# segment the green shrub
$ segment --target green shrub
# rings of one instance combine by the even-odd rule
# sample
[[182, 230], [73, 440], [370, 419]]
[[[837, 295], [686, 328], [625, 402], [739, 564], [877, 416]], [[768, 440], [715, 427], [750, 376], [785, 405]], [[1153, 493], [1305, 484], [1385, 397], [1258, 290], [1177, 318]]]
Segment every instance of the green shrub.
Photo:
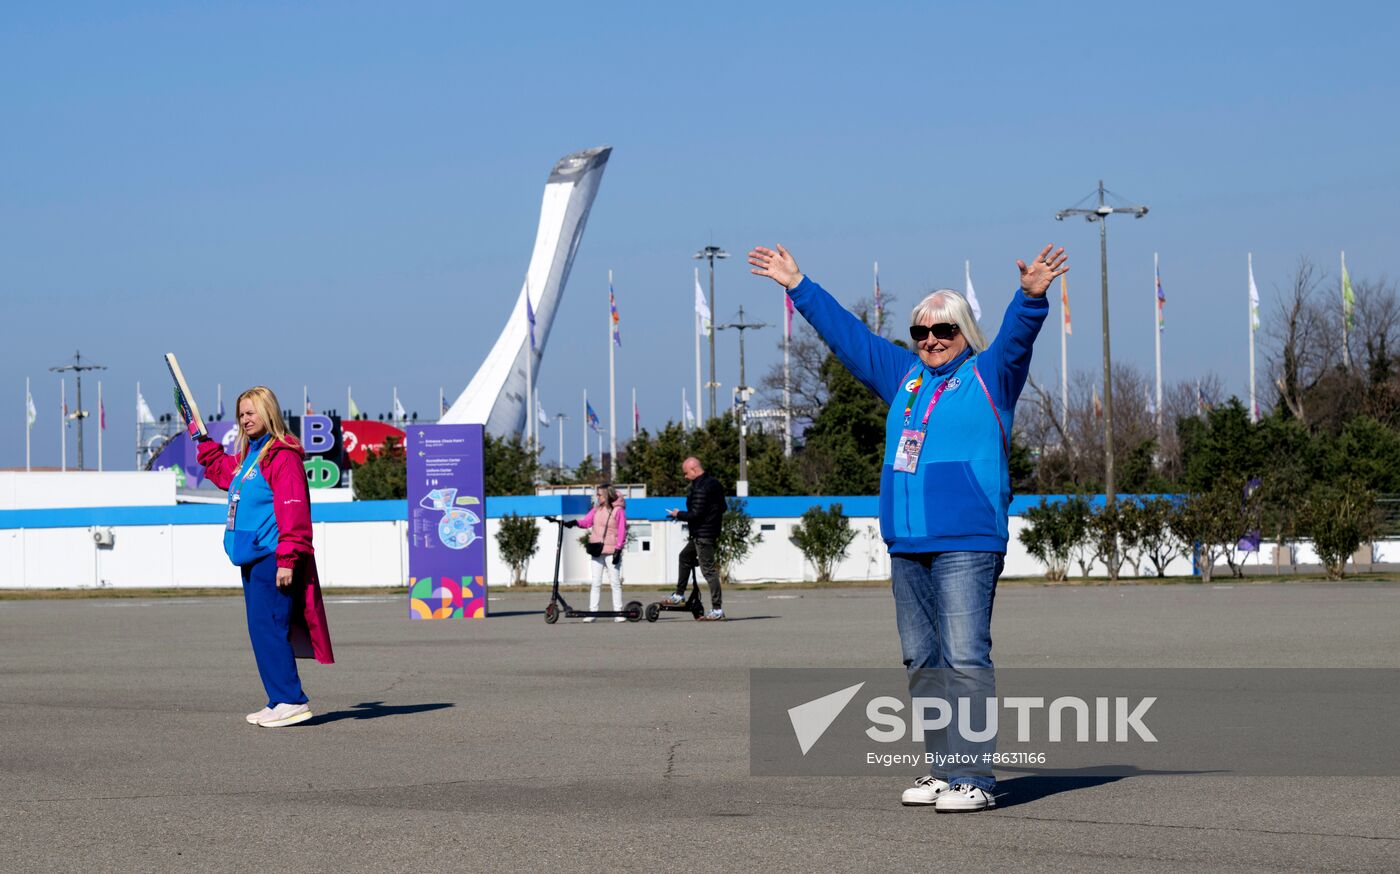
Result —
[[1064, 501], [1052, 504], [1043, 498], [1038, 506], [1029, 508], [1024, 515], [1027, 524], [1019, 533], [1018, 538], [1032, 556], [1046, 566], [1048, 580], [1057, 581], [1066, 580], [1071, 559], [1083, 546], [1088, 537], [1089, 505], [1083, 497], [1073, 496]]
[[538, 525], [534, 517], [524, 517], [512, 513], [501, 518], [496, 538], [501, 557], [512, 570], [512, 585], [526, 585], [525, 573], [529, 560], [538, 552]]
[[727, 508], [722, 518], [722, 529], [716, 545], [716, 559], [722, 583], [728, 583], [731, 578], [733, 566], [743, 561], [751, 552], [754, 545], [762, 542], [762, 534], [754, 531], [753, 518], [747, 512], [745, 499], [730, 497], [727, 502]]
[[818, 582], [830, 582], [836, 564], [846, 555], [848, 548], [856, 535], [843, 511], [841, 503], [833, 503], [826, 509], [814, 506], [805, 511], [798, 525], [794, 527], [791, 539], [815, 568]]
[[1330, 579], [1341, 579], [1348, 559], [1365, 543], [1375, 535], [1379, 520], [1376, 504], [1376, 495], [1355, 480], [1346, 480], [1336, 485], [1316, 484], [1303, 504], [1300, 520], [1312, 538], [1315, 551], [1323, 564]]

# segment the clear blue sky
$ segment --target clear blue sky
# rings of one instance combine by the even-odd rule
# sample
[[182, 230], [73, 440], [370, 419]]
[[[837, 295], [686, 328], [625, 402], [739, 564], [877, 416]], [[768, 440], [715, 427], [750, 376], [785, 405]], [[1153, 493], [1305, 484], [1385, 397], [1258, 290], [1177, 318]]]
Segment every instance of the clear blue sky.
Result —
[[[207, 407], [215, 389], [269, 383], [293, 407], [307, 383], [315, 407], [343, 407], [347, 383], [363, 410], [385, 412], [395, 384], [408, 409], [431, 413], [441, 384], [455, 398], [495, 339], [514, 300], [531, 249], [545, 174], [561, 154], [602, 143], [615, 147], [539, 377], [543, 404], [569, 413], [567, 456], [577, 462], [579, 394], [606, 398], [606, 271], [613, 268], [622, 320], [619, 404], [636, 385], [645, 426], [678, 416], [680, 386], [691, 386], [691, 253], [711, 241], [734, 253], [719, 271], [718, 315], [729, 319], [740, 301], [777, 325], [782, 311], [775, 285], [748, 275], [740, 257], [753, 243], [785, 242], [806, 271], [847, 302], [868, 294], [873, 259], [901, 314], [932, 286], [960, 287], [967, 258], [993, 331], [1016, 278], [1013, 262], [1053, 240], [1071, 251], [1072, 371], [1100, 366], [1095, 226], [1051, 218], [1105, 179], [1110, 189], [1152, 208], [1148, 218], [1110, 223], [1115, 356], [1151, 370], [1151, 253], [1160, 251], [1168, 304], [1164, 359], [1168, 380], [1217, 372], [1231, 391], [1246, 391], [1244, 255], [1252, 250], [1266, 309], [1301, 254], [1333, 273], [1343, 247], [1354, 279], [1386, 274], [1400, 227], [1400, 78], [1393, 56], [1400, 15], [1390, 3], [757, 4], [643, 5], [272, 3], [208, 4], [127, 2], [12, 5], [0, 34], [0, 270], [1, 466], [23, 465], [23, 379], [32, 376], [40, 420], [33, 431], [35, 464], [58, 463], [58, 365], [77, 348], [106, 366], [108, 465], [130, 468], [136, 381], [159, 413], [170, 409], [161, 352], [176, 350]], [[750, 382], [777, 358], [778, 329], [750, 334]], [[1034, 369], [1049, 382], [1058, 368], [1058, 332], [1045, 331]], [[721, 335], [720, 380], [737, 383], [737, 343]]]

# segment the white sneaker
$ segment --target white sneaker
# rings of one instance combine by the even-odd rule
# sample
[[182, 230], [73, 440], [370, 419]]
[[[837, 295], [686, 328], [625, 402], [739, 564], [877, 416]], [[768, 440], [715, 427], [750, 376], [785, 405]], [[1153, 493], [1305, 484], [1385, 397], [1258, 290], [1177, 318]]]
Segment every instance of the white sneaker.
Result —
[[585, 617], [582, 621], [586, 623], [590, 623], [595, 621], [596, 617], [590, 617]]
[[619, 623], [629, 621], [624, 617], [618, 616], [620, 617], [615, 617], [613, 621], [616, 623]]
[[902, 795], [902, 804], [907, 806], [926, 805], [933, 805], [940, 795], [950, 790], [950, 784], [944, 780], [931, 776], [925, 776], [916, 779], [914, 786], [904, 791]]
[[969, 784], [955, 784], [946, 792], [941, 794], [935, 802], [935, 810], [940, 813], [975, 812], [995, 807], [995, 800], [993, 796], [982, 789]]
[[248, 714], [245, 718], [248, 723], [256, 725], [266, 718], [272, 713], [272, 709], [266, 707], [257, 712]]
[[686, 598], [682, 595], [673, 593], [665, 599], [665, 603], [672, 605], [679, 605], [685, 602]]
[[274, 707], [266, 718], [258, 723], [259, 727], [275, 728], [293, 725], [311, 719], [313, 714], [308, 704], [279, 704]]
[[703, 615], [703, 619], [710, 621], [724, 621], [726, 618], [722, 609], [716, 608]]

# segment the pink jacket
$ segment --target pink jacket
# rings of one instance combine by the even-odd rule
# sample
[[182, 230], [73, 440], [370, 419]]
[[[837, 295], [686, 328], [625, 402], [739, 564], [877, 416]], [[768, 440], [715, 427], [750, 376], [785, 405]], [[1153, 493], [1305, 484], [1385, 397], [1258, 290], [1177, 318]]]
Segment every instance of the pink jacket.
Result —
[[[590, 542], [603, 542], [603, 554], [608, 555], [622, 551], [626, 541], [626, 517], [623, 497], [619, 495], [611, 511], [604, 509], [600, 516], [599, 512], [600, 508], [595, 506], [580, 520], [579, 526], [590, 529]], [[615, 527], [615, 536], [610, 544], [607, 538], [607, 531]]]
[[[259, 466], [273, 493], [273, 502], [279, 537], [276, 553], [278, 567], [294, 570], [293, 588], [300, 588], [301, 597], [295, 601], [291, 623], [291, 641], [297, 658], [314, 658], [323, 665], [335, 663], [314, 554], [309, 493], [304, 466], [305, 452], [296, 437], [288, 435], [285, 442], [271, 444]], [[199, 443], [198, 459], [205, 470], [205, 476], [219, 488], [227, 490], [241, 463], [241, 459], [228, 455], [219, 443], [209, 440]]]

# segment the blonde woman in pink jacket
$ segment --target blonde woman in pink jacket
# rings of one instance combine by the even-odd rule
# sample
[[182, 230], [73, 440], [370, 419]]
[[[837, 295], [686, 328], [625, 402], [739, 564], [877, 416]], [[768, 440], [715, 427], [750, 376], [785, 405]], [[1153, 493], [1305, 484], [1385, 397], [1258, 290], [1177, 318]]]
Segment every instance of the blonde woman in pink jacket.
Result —
[[[571, 527], [582, 527], [589, 530], [587, 549], [592, 561], [592, 576], [589, 611], [596, 612], [599, 608], [602, 577], [607, 574], [611, 588], [614, 611], [623, 611], [620, 577], [622, 553], [626, 540], [625, 500], [609, 483], [596, 487], [594, 505], [582, 519], [565, 523]], [[626, 622], [625, 616], [614, 617], [614, 622]], [[595, 617], [586, 617], [583, 622], [593, 622]]]

